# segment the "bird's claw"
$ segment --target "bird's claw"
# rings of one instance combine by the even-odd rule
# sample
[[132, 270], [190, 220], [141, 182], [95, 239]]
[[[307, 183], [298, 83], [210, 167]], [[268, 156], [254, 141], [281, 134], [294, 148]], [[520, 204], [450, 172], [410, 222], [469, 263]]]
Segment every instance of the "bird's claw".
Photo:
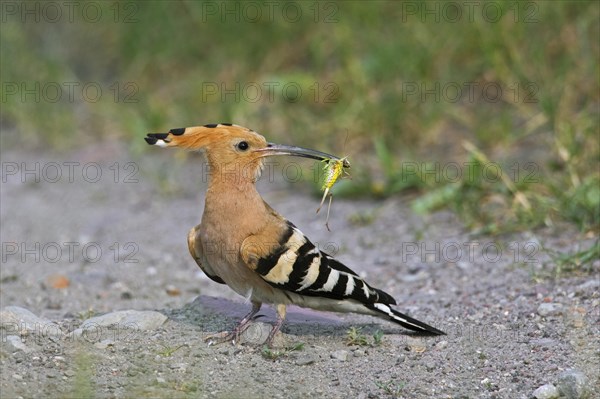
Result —
[[235, 345], [239, 335], [234, 332], [236, 331], [224, 331], [219, 333], [208, 335], [204, 340], [207, 344], [209, 346], [217, 345], [229, 341], [231, 341], [233, 345]]

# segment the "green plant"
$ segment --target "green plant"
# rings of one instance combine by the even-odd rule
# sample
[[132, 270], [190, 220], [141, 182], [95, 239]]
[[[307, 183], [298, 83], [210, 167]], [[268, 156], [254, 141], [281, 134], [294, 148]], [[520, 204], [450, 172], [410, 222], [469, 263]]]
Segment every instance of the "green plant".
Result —
[[558, 277], [565, 273], [584, 272], [592, 272], [593, 268], [593, 263], [600, 259], [600, 240], [596, 240], [596, 242], [586, 249], [574, 252], [567, 253], [563, 253], [546, 247], [542, 247], [543, 252], [549, 255], [552, 261], [553, 267], [553, 273], [555, 277]]
[[79, 347], [74, 356], [73, 366], [75, 374], [73, 375], [72, 388], [70, 394], [66, 397], [75, 398], [82, 398], [86, 399], [95, 397], [95, 384], [93, 378], [95, 374], [94, 357], [89, 353], [84, 351], [85, 349]]
[[175, 352], [184, 347], [185, 347], [189, 346], [187, 344], [183, 344], [175, 347], [168, 346], [163, 344], [159, 344], [164, 348], [157, 352], [159, 356], [166, 357], [171, 357]]
[[355, 345], [362, 346], [367, 346], [369, 345], [368, 341], [367, 336], [361, 333], [361, 328], [351, 327], [346, 334], [346, 344], [349, 346]]
[[284, 356], [288, 356], [291, 352], [303, 350], [304, 346], [304, 343], [298, 343], [291, 346], [286, 347], [280, 350], [274, 350], [266, 346], [262, 348], [261, 354], [265, 359], [276, 360]]
[[393, 380], [389, 380], [387, 381], [375, 381], [375, 385], [386, 393], [394, 397], [398, 397], [400, 395], [406, 384], [402, 382], [396, 382]]
[[384, 334], [383, 331], [379, 330], [377, 330], [373, 335], [373, 346], [380, 346], [382, 343], [383, 338]]

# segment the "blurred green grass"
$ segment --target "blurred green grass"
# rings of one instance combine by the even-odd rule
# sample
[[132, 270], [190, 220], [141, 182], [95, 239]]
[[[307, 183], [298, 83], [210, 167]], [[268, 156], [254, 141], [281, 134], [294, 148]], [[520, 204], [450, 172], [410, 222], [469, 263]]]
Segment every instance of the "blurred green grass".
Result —
[[[460, 19], [440, 2], [300, 2], [285, 11], [287, 3], [275, 2], [270, 14], [266, 3], [256, 2], [262, 13], [259, 19], [246, 2], [148, 2], [98, 3], [104, 16], [92, 24], [76, 12], [74, 22], [23, 21], [21, 16], [6, 15], [1, 27], [2, 115], [3, 144], [62, 151], [107, 139], [123, 139], [134, 155], [144, 151], [144, 132], [216, 122], [233, 122], [256, 129], [273, 141], [303, 145], [350, 157], [354, 178], [337, 186], [337, 194], [387, 196], [412, 190], [420, 194], [412, 204], [421, 213], [447, 206], [459, 213], [469, 227], [492, 233], [533, 228], [566, 220], [575, 223], [583, 231], [597, 236], [600, 224], [599, 56], [600, 10], [599, 2], [492, 2], [502, 15], [496, 22], [494, 13], [475, 6], [471, 19], [464, 7]], [[83, 98], [80, 88], [91, 82], [103, 90], [98, 102]], [[34, 95], [10, 94], [15, 84], [34, 89], [38, 83], [43, 96], [36, 102]], [[426, 173], [453, 163], [463, 172], [458, 180], [444, 173]], [[505, 179], [482, 175], [491, 162]], [[79, 82], [72, 101], [67, 97], [65, 82]], [[53, 85], [57, 84], [64, 90], [58, 102], [50, 101]], [[411, 14], [411, 10], [434, 9], [433, 14]], [[467, 178], [466, 163], [475, 173]]]

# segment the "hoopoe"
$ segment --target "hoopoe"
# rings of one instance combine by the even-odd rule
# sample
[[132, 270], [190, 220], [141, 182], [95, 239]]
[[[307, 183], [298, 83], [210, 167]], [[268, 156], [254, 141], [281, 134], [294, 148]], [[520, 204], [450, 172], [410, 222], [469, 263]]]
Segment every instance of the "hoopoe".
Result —
[[206, 275], [215, 282], [227, 285], [237, 293], [251, 301], [252, 309], [232, 331], [221, 334], [219, 342], [231, 340], [235, 343], [241, 333], [246, 330], [264, 302], [276, 305], [277, 319], [265, 343], [271, 346], [285, 319], [287, 305], [291, 304], [322, 310], [366, 314], [390, 320], [408, 329], [441, 336], [442, 331], [394, 310], [390, 305], [396, 305], [395, 299], [384, 291], [372, 287], [349, 268], [318, 248], [292, 223], [279, 214], [267, 204], [256, 190], [255, 183], [260, 176], [264, 158], [268, 156], [287, 155], [323, 160], [341, 160], [335, 156], [309, 149], [268, 143], [263, 136], [250, 129], [226, 123], [173, 129], [166, 133], [149, 133], [145, 139], [148, 144], [163, 147], [180, 147], [192, 150], [204, 150], [209, 164], [209, 181], [201, 223], [190, 230], [187, 238], [189, 250], [193, 258]]

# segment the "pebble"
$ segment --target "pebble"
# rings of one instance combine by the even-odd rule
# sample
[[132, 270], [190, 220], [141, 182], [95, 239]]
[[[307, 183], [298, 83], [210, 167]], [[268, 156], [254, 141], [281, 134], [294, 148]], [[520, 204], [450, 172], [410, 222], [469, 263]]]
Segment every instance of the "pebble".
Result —
[[541, 386], [535, 390], [532, 394], [533, 397], [537, 399], [556, 399], [559, 397], [559, 393], [557, 388], [554, 385], [550, 384], [546, 384], [542, 386]]
[[185, 370], [188, 366], [188, 364], [186, 363], [176, 363], [172, 364], [169, 364], [169, 368], [174, 370], [177, 369], [181, 369]]
[[559, 393], [567, 399], [586, 399], [591, 397], [591, 391], [592, 391], [587, 378], [583, 373], [574, 369], [564, 371], [559, 377], [557, 386]]
[[464, 271], [469, 270], [473, 268], [473, 266], [471, 262], [462, 261], [458, 261], [457, 264], [458, 267]]
[[554, 316], [558, 315], [562, 313], [562, 304], [558, 303], [543, 303], [538, 306], [537, 312], [539, 315], [544, 317], [549, 316]]
[[429, 275], [426, 271], [421, 271], [415, 274], [405, 274], [400, 277], [401, 281], [405, 283], [413, 283], [418, 281], [428, 279]]
[[33, 349], [24, 344], [19, 336], [14, 335], [10, 335], [5, 338], [5, 344], [8, 350], [11, 352], [24, 351], [22, 352], [28, 353], [33, 351]]
[[20, 381], [24, 378], [21, 375], [17, 374], [13, 374], [12, 377], [15, 380]]
[[307, 355], [305, 356], [299, 357], [296, 361], [296, 365], [302, 366], [309, 365], [315, 363], [317, 359], [315, 356]]
[[445, 349], [448, 345], [448, 341], [444, 340], [442, 340], [435, 345], [436, 349], [441, 350]]
[[55, 289], [64, 289], [70, 286], [70, 280], [66, 276], [59, 274], [54, 274], [49, 276], [48, 276], [45, 281], [47, 286], [49, 286]]
[[[271, 330], [272, 326], [266, 323], [260, 322], [255, 322], [243, 332], [240, 338], [240, 342], [248, 342], [258, 344], [264, 343], [268, 336]], [[278, 333], [274, 338], [274, 346], [277, 347], [284, 346], [281, 338], [282, 334]]]
[[69, 334], [69, 337], [75, 336], [76, 337], [81, 336], [85, 331], [90, 330], [94, 336], [98, 336], [98, 327], [107, 327], [117, 325], [121, 328], [128, 328], [140, 331], [151, 330], [158, 328], [167, 320], [167, 316], [155, 311], [123, 310], [125, 311], [118, 311], [95, 317], [86, 320], [80, 327]]
[[72, 377], [76, 375], [75, 371], [71, 369], [67, 369], [63, 374], [67, 377]]
[[567, 320], [569, 325], [575, 328], [580, 328], [584, 327], [586, 323], [585, 318], [586, 311], [584, 308], [576, 306], [569, 308]]
[[407, 337], [406, 340], [406, 349], [412, 352], [418, 353], [422, 353], [426, 351], [426, 347], [422, 339], [415, 338], [411, 337]]
[[576, 289], [579, 291], [591, 290], [598, 289], [600, 286], [600, 282], [596, 279], [592, 279], [588, 281], [577, 286]]
[[437, 368], [436, 364], [432, 361], [428, 362], [425, 365], [426, 370], [430, 372], [436, 369]]
[[39, 334], [47, 337], [50, 336], [57, 337], [62, 336], [62, 332], [57, 324], [47, 319], [41, 318], [37, 316], [27, 309], [16, 306], [5, 306], [0, 312], [0, 324], [3, 329], [12, 329], [8, 333], [12, 332], [16, 333], [25, 330], [32, 334]]
[[331, 353], [331, 358], [334, 359], [341, 361], [347, 361], [349, 352], [345, 350], [338, 350]]
[[354, 356], [356, 357], [360, 357], [365, 356], [366, 352], [365, 351], [360, 349], [356, 349], [353, 353]]
[[553, 339], [549, 338], [542, 338], [538, 339], [531, 339], [530, 344], [534, 346], [548, 347], [552, 347], [557, 345], [557, 341]]
[[109, 346], [113, 346], [114, 345], [114, 341], [111, 339], [107, 339], [103, 340], [94, 344], [94, 348], [95, 347], [98, 349], [105, 349]]
[[181, 290], [175, 286], [173, 285], [167, 285], [165, 288], [166, 293], [170, 296], [177, 296], [181, 295]]

